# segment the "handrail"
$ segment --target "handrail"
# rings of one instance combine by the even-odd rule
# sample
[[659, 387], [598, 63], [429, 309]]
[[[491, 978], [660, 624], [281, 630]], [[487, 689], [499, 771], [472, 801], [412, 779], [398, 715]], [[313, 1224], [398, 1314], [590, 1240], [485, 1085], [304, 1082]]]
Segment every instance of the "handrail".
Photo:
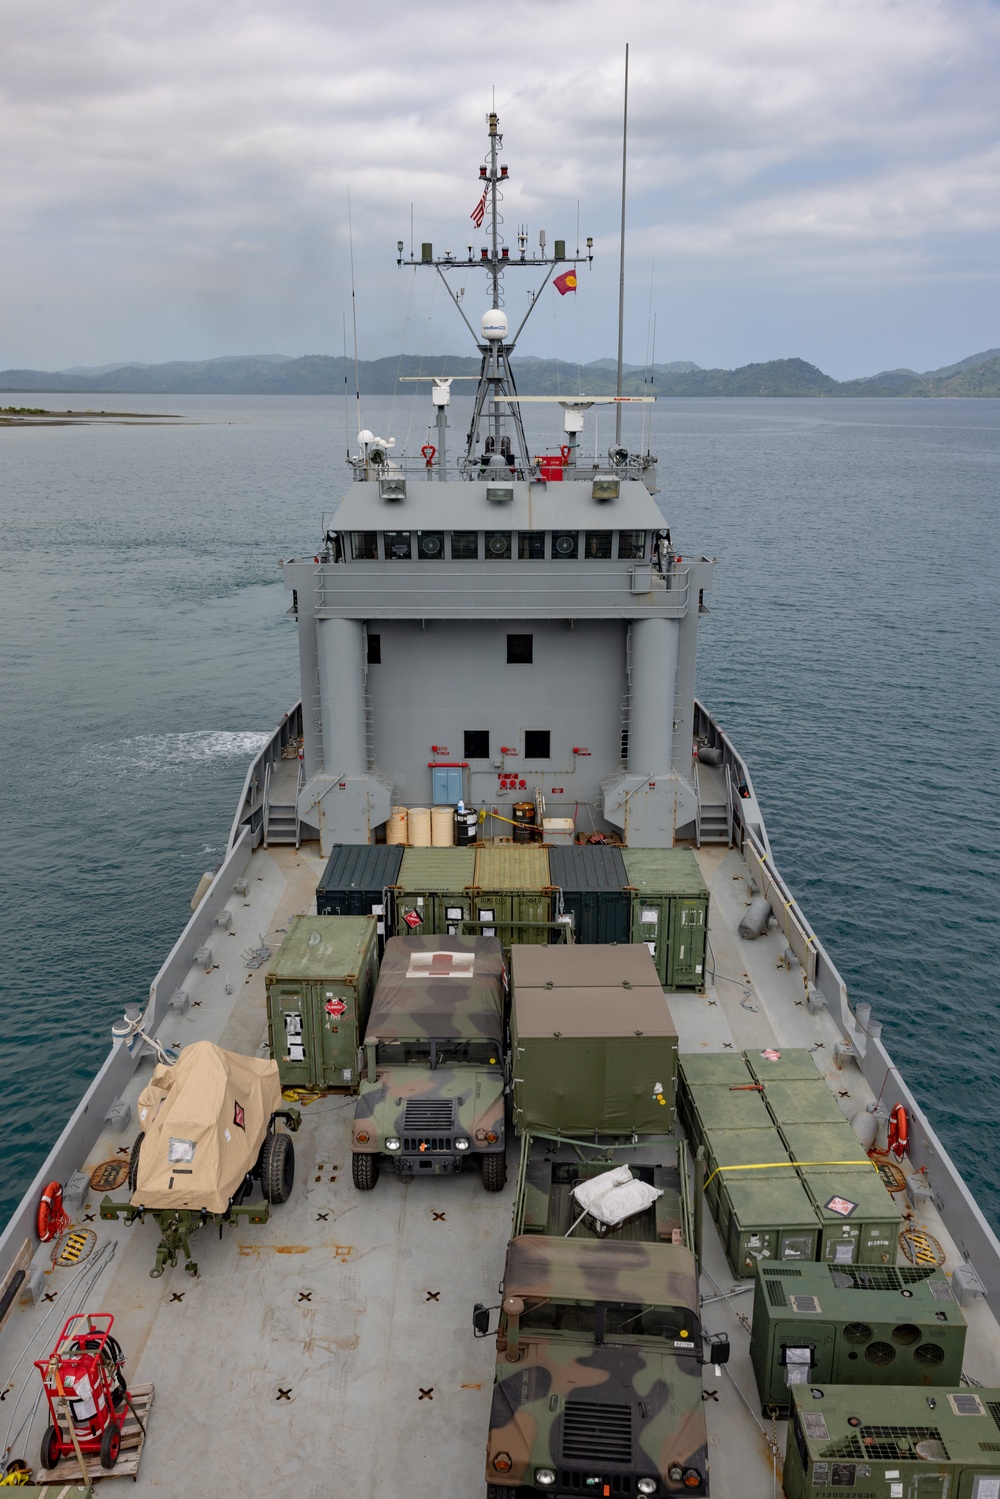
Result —
[[301, 839], [301, 824], [299, 808], [299, 799], [303, 784], [304, 776], [304, 764], [301, 755], [297, 761], [294, 820], [295, 818], [295, 848], [299, 850]]
[[[244, 780], [242, 792], [230, 830], [227, 846], [227, 854], [234, 847], [245, 824], [252, 823], [256, 812], [262, 812], [262, 803], [258, 801], [262, 768], [265, 764], [272, 764], [280, 755], [281, 748], [293, 738], [298, 738], [302, 731], [302, 704], [301, 699], [291, 707], [249, 765]], [[254, 838], [254, 847], [258, 840]]]
[[695, 840], [696, 848], [701, 848], [701, 813], [702, 809], [699, 764], [697, 754], [693, 758], [693, 779], [696, 796], [695, 823]]
[[268, 841], [269, 820], [270, 812], [270, 784], [273, 759], [269, 758], [265, 763], [264, 770], [264, 780], [262, 798], [262, 841], [266, 848]]

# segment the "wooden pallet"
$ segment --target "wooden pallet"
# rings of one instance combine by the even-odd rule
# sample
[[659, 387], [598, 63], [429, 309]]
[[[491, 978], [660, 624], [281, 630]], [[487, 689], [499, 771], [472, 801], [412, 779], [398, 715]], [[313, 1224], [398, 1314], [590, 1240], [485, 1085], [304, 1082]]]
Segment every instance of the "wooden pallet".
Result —
[[[85, 1454], [84, 1459], [88, 1472], [88, 1481], [92, 1483], [102, 1479], [126, 1477], [136, 1480], [145, 1434], [138, 1421], [148, 1430], [149, 1412], [152, 1404], [155, 1386], [151, 1383], [133, 1386], [130, 1390], [131, 1405], [122, 1428], [122, 1441], [120, 1454], [114, 1469], [102, 1468], [98, 1454]], [[61, 1484], [80, 1484], [82, 1480], [79, 1460], [73, 1451], [69, 1456], [62, 1458], [53, 1469], [42, 1468], [36, 1473], [35, 1482], [42, 1485]]]

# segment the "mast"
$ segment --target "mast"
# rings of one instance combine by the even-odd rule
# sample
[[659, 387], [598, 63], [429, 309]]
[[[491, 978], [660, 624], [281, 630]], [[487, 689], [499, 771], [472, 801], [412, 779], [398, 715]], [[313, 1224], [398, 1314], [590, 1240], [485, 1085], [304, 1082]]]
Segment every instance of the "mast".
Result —
[[625, 52], [623, 131], [621, 219], [620, 236], [620, 276], [617, 367], [617, 395], [620, 401], [616, 408], [615, 447], [621, 446], [622, 410], [620, 399], [623, 393], [623, 331], [624, 309], [625, 269], [626, 186], [628, 94], [628, 69], [629, 47], [626, 43]]
[[[508, 476], [511, 468], [525, 477], [532, 470], [518, 402], [499, 398], [517, 396], [510, 357], [517, 340], [555, 268], [592, 262], [593, 239], [587, 238], [587, 255], [566, 256], [564, 239], [555, 240], [552, 255], [545, 255], [545, 234], [539, 235], [541, 254], [526, 258], [527, 234], [518, 233], [518, 257], [512, 260], [509, 247], [503, 243], [500, 209], [502, 186], [509, 178], [508, 167], [499, 160], [503, 140], [496, 111], [488, 113], [488, 157], [478, 171], [482, 195], [471, 217], [478, 230], [489, 220], [486, 235], [488, 242], [476, 257], [474, 244], [468, 244], [468, 258], [459, 259], [449, 253], [435, 258], [432, 244], [423, 242], [419, 259], [412, 253], [404, 259], [402, 240], [397, 243], [397, 265], [434, 266], [481, 354], [481, 363], [462, 468], [467, 479], [498, 471]], [[530, 267], [546, 272], [519, 325], [511, 336], [503, 306], [503, 275], [511, 266]], [[488, 279], [489, 308], [477, 331], [448, 280], [447, 271], [478, 267], [485, 269]], [[487, 429], [487, 444], [482, 453], [476, 453], [484, 423]], [[502, 443], [510, 438], [510, 462], [503, 454]]]

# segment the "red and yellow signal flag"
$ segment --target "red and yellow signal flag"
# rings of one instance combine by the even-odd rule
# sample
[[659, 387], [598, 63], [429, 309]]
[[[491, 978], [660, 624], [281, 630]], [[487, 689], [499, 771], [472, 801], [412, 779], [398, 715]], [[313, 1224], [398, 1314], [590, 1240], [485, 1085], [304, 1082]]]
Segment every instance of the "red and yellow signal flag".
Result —
[[577, 290], [577, 275], [575, 269], [571, 268], [558, 277], [554, 279], [553, 285], [559, 291], [560, 295], [564, 295], [568, 292]]

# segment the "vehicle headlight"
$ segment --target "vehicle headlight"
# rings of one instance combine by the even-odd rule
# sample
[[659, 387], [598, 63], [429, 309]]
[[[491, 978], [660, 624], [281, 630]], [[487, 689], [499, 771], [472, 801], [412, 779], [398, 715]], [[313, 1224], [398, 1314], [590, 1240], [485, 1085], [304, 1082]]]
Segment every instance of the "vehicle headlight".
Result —
[[656, 1480], [651, 1478], [640, 1478], [637, 1482], [637, 1489], [640, 1494], [645, 1495], [651, 1495], [655, 1494], [658, 1486]]
[[463, 1137], [455, 1138], [454, 1144], [454, 1148], [459, 1151], [467, 1151], [470, 1147], [470, 1139]]
[[385, 1141], [385, 1148], [390, 1151], [395, 1151], [401, 1149], [401, 1140], [397, 1137], [388, 1137]]
[[535, 1480], [537, 1484], [547, 1487], [555, 1484], [556, 1480], [556, 1473], [552, 1470], [547, 1468], [537, 1469], [535, 1475]]

